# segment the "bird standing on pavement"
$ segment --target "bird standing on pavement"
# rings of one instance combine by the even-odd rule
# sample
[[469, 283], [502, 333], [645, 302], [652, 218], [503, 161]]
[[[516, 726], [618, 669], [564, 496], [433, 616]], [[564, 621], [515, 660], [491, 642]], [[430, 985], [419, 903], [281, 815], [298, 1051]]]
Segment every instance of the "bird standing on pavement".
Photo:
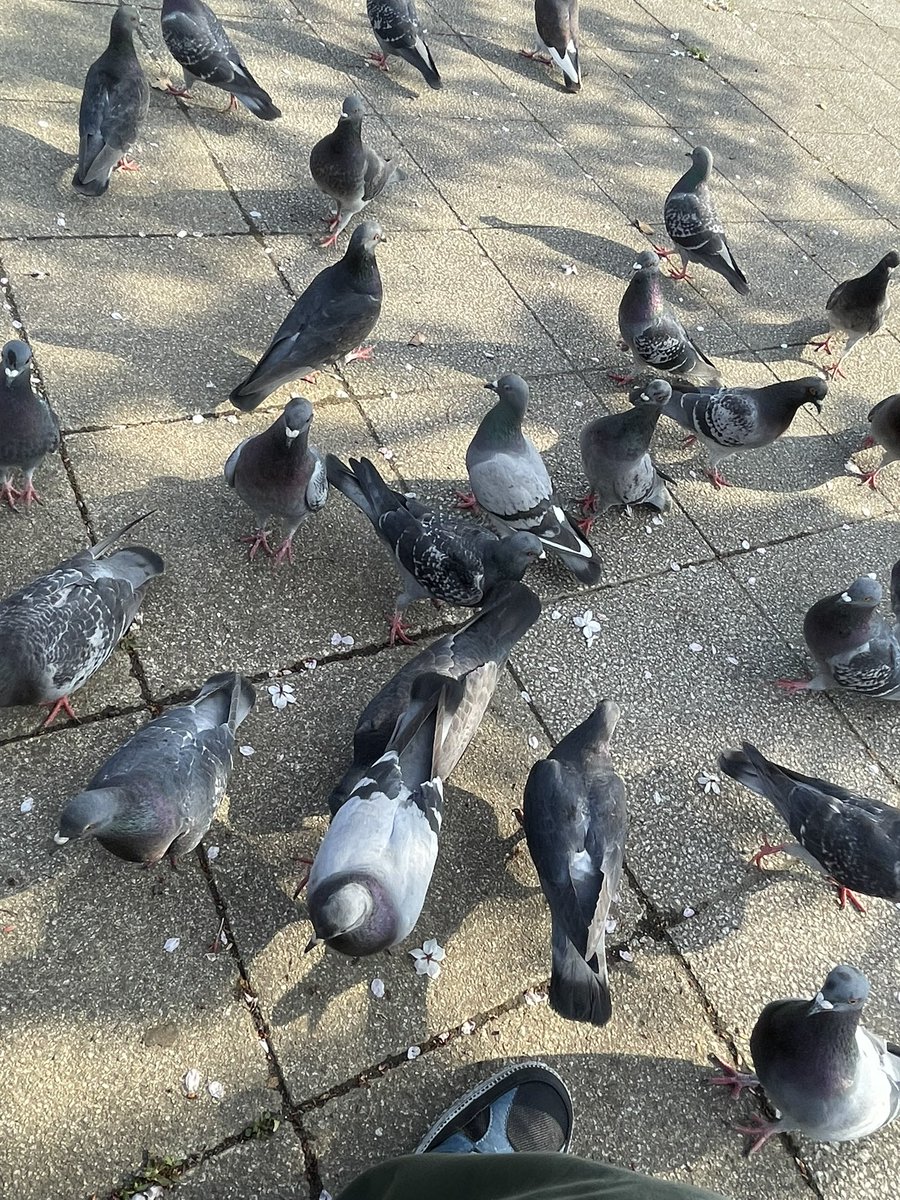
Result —
[[[32, 385], [32, 355], [30, 347], [19, 339], [7, 343], [2, 350], [2, 372], [0, 376], [0, 503], [5, 502], [15, 510], [20, 499], [28, 510], [40, 498], [32, 485], [34, 472], [47, 455], [57, 451], [60, 444], [59, 424], [56, 416], [45, 399], [34, 391]], [[12, 477], [15, 470], [23, 472], [23, 485], [20, 491], [13, 486]]]
[[620, 714], [619, 706], [605, 699], [584, 722], [571, 731], [546, 758], [537, 762], [531, 770], [524, 793], [523, 822], [528, 847], [551, 911], [552, 970], [549, 994], [550, 1006], [564, 1017], [603, 1026], [612, 1013], [605, 951], [605, 927], [610, 906], [617, 893], [622, 869], [626, 824], [625, 786], [611, 764], [609, 748]]
[[[688, 266], [692, 261], [702, 265], [722, 276], [740, 295], [747, 295], [750, 290], [746, 278], [737, 263], [726, 240], [723, 226], [713, 203], [708, 184], [714, 158], [706, 146], [698, 146], [690, 154], [692, 165], [670, 191], [664, 204], [664, 218], [666, 229], [682, 260], [682, 271], [669, 276], [673, 279], [689, 279]], [[656, 248], [661, 257], [668, 257], [670, 252]]]
[[[637, 371], [666, 372], [703, 383], [719, 383], [719, 376], [714, 364], [692, 340], [675, 314], [666, 305], [662, 296], [658, 255], [652, 250], [640, 252], [634, 264], [634, 273], [619, 305], [618, 322], [622, 338], [632, 354]], [[629, 383], [634, 378], [613, 373], [609, 376], [618, 382]]]
[[900, 460], [900, 394], [894, 394], [883, 399], [870, 410], [868, 417], [871, 432], [864, 442], [864, 449], [876, 444], [883, 448], [884, 453], [881, 461], [875, 469], [863, 474], [860, 482], [869, 486], [872, 490], [876, 490], [876, 479], [880, 471], [893, 462]]
[[387, 59], [392, 56], [400, 57], [418, 70], [430, 88], [439, 89], [443, 86], [442, 81], [429, 48], [424, 41], [424, 32], [413, 0], [367, 0], [367, 14], [381, 53], [368, 55], [372, 64], [387, 72], [388, 68]]
[[806, 614], [803, 627], [805, 641], [819, 668], [818, 674], [811, 679], [784, 679], [777, 681], [778, 686], [791, 693], [807, 690], [816, 691], [838, 688], [879, 699], [900, 700], [900, 560], [893, 567], [891, 579], [891, 602], [894, 620], [889, 623], [878, 610], [882, 597], [882, 588], [874, 575], [858, 577], [845, 592], [828, 596], [815, 603]]
[[211, 676], [191, 702], [170, 708], [129, 737], [92, 778], [87, 789], [72, 797], [63, 808], [55, 841], [57, 845], [94, 836], [109, 852], [126, 861], [154, 864], [167, 854], [173, 862], [194, 850], [208, 830], [225, 792], [233, 764], [233, 750], [236, 730], [256, 702], [253, 687], [238, 674], [233, 672]]
[[79, 114], [79, 142], [78, 163], [72, 183], [75, 190], [86, 196], [97, 197], [108, 191], [113, 169], [136, 170], [139, 166], [127, 157], [149, 106], [149, 86], [135, 50], [132, 36], [142, 22], [137, 8], [131, 5], [123, 5], [114, 11], [111, 22], [109, 43], [106, 50], [89, 68], [85, 81]]
[[526, 531], [532, 534], [584, 584], [594, 585], [601, 576], [602, 568], [592, 548], [560, 506], [545, 464], [536, 447], [523, 433], [522, 424], [529, 400], [529, 388], [524, 379], [512, 373], [484, 385], [498, 396], [497, 402], [483, 418], [466, 452], [466, 463], [472, 494], [461, 498], [461, 507], [480, 507], [501, 533]]
[[253, 115], [266, 122], [282, 116], [269, 95], [253, 78], [223, 26], [210, 7], [201, 0], [163, 0], [161, 15], [162, 34], [168, 50], [183, 69], [184, 88], [169, 85], [170, 94], [187, 97], [194, 82], [199, 81], [229, 93], [230, 99], [226, 111], [235, 109], [239, 100]]
[[689, 432], [688, 442], [699, 440], [706, 449], [710, 460], [709, 477], [715, 487], [729, 486], [729, 481], [719, 472], [719, 465], [727, 458], [737, 453], [767, 447], [787, 431], [801, 405], [810, 404], [820, 411], [828, 390], [827, 382], [814, 376], [792, 381], [776, 383], [757, 388], [741, 387], [698, 387], [694, 389], [673, 390], [671, 398], [661, 411]]
[[[327, 498], [328, 484], [324, 464], [316, 448], [309, 445], [309, 432], [313, 417], [312, 405], [304, 397], [294, 397], [273, 425], [255, 437], [244, 439], [230, 455], [224, 466], [225, 479], [253, 511], [258, 521], [257, 532], [240, 539], [250, 544], [249, 555], [251, 561], [260, 549], [273, 556], [275, 564], [293, 560], [292, 540], [300, 523], [308, 516], [323, 509]], [[266, 525], [270, 517], [283, 521], [286, 531], [285, 539], [276, 552], [268, 544]]]
[[61, 711], [76, 719], [68, 699], [105, 663], [136, 617], [149, 583], [164, 571], [163, 560], [153, 551], [141, 546], [129, 546], [107, 553], [120, 538], [139, 521], [140, 517], [0, 601], [0, 708], [39, 704], [51, 708], [44, 725], [49, 725]]
[[349, 469], [331, 453], [325, 457], [329, 483], [347, 497], [370, 521], [395, 560], [403, 586], [391, 618], [390, 639], [409, 642], [402, 616], [410, 603], [422, 598], [467, 607], [476, 607], [484, 603], [498, 584], [508, 580], [520, 580], [529, 566], [543, 555], [540, 541], [525, 531], [512, 538], [501, 538], [476, 524], [457, 520], [426, 507], [413, 497], [404, 496], [388, 487], [369, 459], [349, 460]]
[[363, 144], [361, 132], [364, 105], [354, 95], [345, 99], [336, 129], [316, 143], [311, 152], [309, 163], [311, 175], [318, 188], [335, 202], [336, 209], [330, 222], [331, 232], [322, 242], [322, 246], [334, 246], [340, 234], [352, 218], [393, 183], [404, 179], [405, 175], [393, 159], [385, 161], [373, 150]]
[[900, 901], [900, 809], [857, 794], [822, 779], [806, 776], [769, 760], [752, 745], [744, 741], [742, 750], [729, 752], [719, 757], [720, 770], [771, 802], [788, 825], [796, 841], [773, 846], [767, 842], [752, 860], [758, 867], [765, 856], [779, 852], [794, 856], [831, 880], [838, 889], [841, 908], [848, 901], [860, 911], [865, 911], [853, 893], [880, 897], [895, 902]]
[[241, 411], [252, 411], [272, 392], [290, 380], [303, 377], [341, 359], [345, 362], [371, 358], [371, 349], [360, 346], [374, 328], [381, 312], [383, 288], [375, 256], [376, 245], [384, 239], [381, 228], [376, 222], [366, 222], [355, 229], [342, 259], [319, 272], [297, 300], [255, 368], [231, 393], [230, 399]]
[[741, 1073], [721, 1062], [724, 1073], [709, 1081], [730, 1087], [735, 1095], [760, 1083], [779, 1116], [772, 1124], [757, 1116], [751, 1125], [736, 1128], [751, 1139], [747, 1153], [754, 1154], [775, 1134], [798, 1131], [815, 1142], [841, 1142], [865, 1138], [896, 1119], [900, 1111], [900, 1048], [871, 1033], [861, 1023], [862, 1010], [870, 992], [868, 979], [855, 967], [842, 964], [832, 968], [814, 999], [783, 999], [768, 1003], [762, 1011], [751, 1034], [750, 1046], [756, 1074]]
[[832, 377], [845, 375], [840, 366], [856, 345], [865, 337], [877, 333], [882, 327], [892, 304], [887, 294], [892, 272], [900, 263], [900, 254], [892, 249], [865, 275], [842, 282], [832, 291], [826, 303], [826, 309], [829, 321], [829, 332], [822, 341], [812, 343], [814, 348], [828, 354], [832, 353], [832, 343], [839, 334], [847, 336], [843, 352], [825, 369]]
[[569, 92], [579, 92], [581, 87], [581, 75], [578, 50], [579, 22], [578, 0], [535, 0], [535, 15], [536, 35], [534, 51], [521, 50], [520, 54], [548, 65], [554, 65], [561, 71], [565, 90]]
[[672, 481], [658, 470], [650, 455], [650, 446], [661, 412], [673, 393], [671, 387], [665, 380], [653, 380], [638, 396], [635, 406], [625, 412], [598, 417], [584, 426], [578, 438], [584, 470], [591, 489], [581, 502], [584, 519], [578, 523], [582, 533], [589, 534], [596, 516], [617, 505], [647, 505], [665, 513], [672, 504], [665, 484]]

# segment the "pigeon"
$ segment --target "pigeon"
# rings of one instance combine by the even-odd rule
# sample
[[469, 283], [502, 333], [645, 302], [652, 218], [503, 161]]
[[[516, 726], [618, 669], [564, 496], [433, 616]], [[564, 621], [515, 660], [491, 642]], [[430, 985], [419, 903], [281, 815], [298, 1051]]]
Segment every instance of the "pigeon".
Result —
[[371, 358], [371, 348], [361, 348], [361, 344], [374, 328], [379, 318], [382, 302], [382, 284], [374, 253], [379, 242], [386, 240], [377, 222], [365, 222], [355, 229], [342, 259], [319, 272], [297, 300], [257, 365], [246, 379], [231, 391], [232, 404], [243, 411], [252, 411], [272, 392], [290, 380], [302, 377], [342, 358], [344, 362]]
[[[828, 383], [815, 375], [793, 381], [781, 382], [757, 388], [741, 387], [700, 387], [690, 390], [674, 390], [671, 398], [663, 407], [662, 412], [690, 432], [686, 443], [698, 440], [706, 447], [710, 461], [708, 477], [716, 488], [729, 485], [729, 481], [719, 472], [719, 464], [736, 453], [768, 446], [785, 433], [802, 404], [810, 404], [820, 411], [828, 390]], [[633, 404], [638, 402], [633, 391], [631, 397]]]
[[315, 931], [306, 950], [322, 942], [348, 956], [370, 955], [398, 944], [412, 932], [421, 913], [437, 857], [443, 805], [443, 778], [448, 768], [445, 755], [457, 756], [457, 719], [468, 725], [467, 691], [470, 676], [464, 681], [429, 673], [414, 680], [408, 708], [400, 718], [384, 754], [373, 763], [335, 815], [317, 851], [308, 879], [308, 910]]
[[900, 253], [892, 249], [866, 275], [839, 283], [831, 293], [826, 303], [826, 309], [829, 321], [829, 332], [822, 341], [812, 343], [813, 347], [828, 354], [832, 352], [832, 343], [838, 334], [846, 335], [846, 341], [842, 354], [824, 370], [833, 376], [845, 377], [841, 365], [856, 345], [868, 335], [877, 333], [882, 327], [891, 305], [887, 292], [892, 270], [900, 264]]
[[900, 700], [900, 566], [899, 560], [893, 567], [891, 581], [891, 602], [894, 619], [890, 624], [877, 610], [883, 595], [881, 586], [874, 575], [858, 577], [845, 592], [825, 597], [812, 606], [806, 614], [803, 629], [805, 641], [819, 668], [818, 674], [810, 680], [781, 679], [777, 681], [778, 686], [791, 693], [807, 690], [817, 691], [838, 688], [879, 699]]
[[0, 708], [29, 705], [49, 706], [50, 711], [44, 725], [49, 725], [62, 711], [75, 720], [69, 699], [107, 660], [139, 611], [148, 584], [164, 571], [163, 560], [153, 551], [141, 546], [127, 546], [106, 554], [121, 536], [149, 514], [145, 514], [0, 601]]
[[[497, 586], [491, 596], [490, 604], [463, 626], [439, 639], [411, 660], [394, 675], [368, 704], [358, 719], [353, 740], [353, 762], [330, 796], [329, 807], [333, 815], [341, 807], [369, 766], [385, 752], [397, 721], [408, 706], [413, 684], [423, 674], [434, 672], [456, 679], [463, 679], [479, 668], [488, 668], [481, 673], [479, 692], [471, 697], [473, 730], [477, 727], [490, 700], [512, 647], [539, 618], [542, 603], [525, 583], [511, 581]], [[445, 767], [448, 776], [466, 749], [467, 742], [459, 745], [459, 756]]]
[[539, 452], [521, 429], [529, 398], [529, 388], [524, 379], [513, 373], [483, 385], [498, 396], [497, 402], [483, 418], [466, 452], [466, 463], [472, 494], [460, 497], [460, 507], [480, 507], [501, 534], [524, 530], [537, 536], [543, 545], [582, 583], [592, 585], [599, 581], [603, 569], [590, 545], [560, 506], [549, 474]]
[[465, 523], [434, 511], [416, 500], [390, 489], [369, 459], [349, 460], [349, 469], [331, 453], [325, 459], [328, 481], [367, 516], [394, 558], [404, 586], [396, 601], [390, 625], [391, 646], [397, 639], [410, 644], [402, 617], [410, 602], [424, 598], [465, 607], [480, 607], [500, 581], [521, 579], [528, 567], [544, 554], [539, 540], [525, 531], [512, 538], [502, 538], [474, 523]]
[[756, 1074], [742, 1073], [721, 1062], [725, 1072], [709, 1081], [729, 1086], [736, 1097], [745, 1088], [761, 1084], [771, 1105], [778, 1111], [779, 1119], [771, 1123], [755, 1116], [751, 1125], [736, 1128], [750, 1138], [747, 1154], [756, 1153], [773, 1135], [796, 1131], [817, 1142], [842, 1142], [865, 1138], [896, 1119], [900, 1111], [900, 1048], [871, 1033], [859, 1021], [870, 990], [866, 976], [853, 966], [842, 964], [832, 968], [813, 1000], [795, 998], [772, 1001], [764, 1007], [751, 1033], [750, 1046]]
[[[622, 338], [631, 352], [638, 372], [647, 369], [654, 373], [665, 372], [703, 383], [719, 383], [720, 379], [714, 364], [692, 340], [675, 314], [664, 304], [660, 282], [659, 257], [653, 250], [641, 252], [634, 264], [635, 271], [619, 305], [618, 322]], [[611, 373], [610, 378], [623, 383], [631, 382], [633, 377]]]
[[758, 867], [764, 856], [787, 852], [828, 877], [838, 889], [841, 908], [848, 901], [861, 912], [865, 911], [853, 893], [858, 892], [900, 903], [900, 812], [895, 807], [854, 793], [824, 780], [797, 773], [765, 758], [755, 746], [745, 742], [742, 751], [731, 751], [719, 757], [719, 769], [754, 792], [768, 799], [787, 823], [796, 841], [773, 846], [767, 842], [752, 860]]
[[[2, 373], [0, 377], [0, 503], [5, 501], [13, 510], [20, 499], [28, 510], [40, 498], [33, 486], [33, 473], [46, 456], [57, 451], [60, 444], [59, 422], [45, 399], [32, 389], [32, 355], [30, 347], [20, 340], [12, 340], [2, 348]], [[13, 487], [12, 476], [17, 469], [23, 473], [24, 484], [20, 491]]]
[[337, 207], [330, 222], [331, 232], [322, 242], [322, 246], [335, 246], [338, 237], [352, 218], [391, 185], [407, 177], [393, 159], [385, 161], [374, 151], [363, 144], [361, 136], [363, 105], [356, 96], [345, 98], [336, 129], [316, 143], [310, 154], [310, 172], [319, 190], [335, 201]]
[[577, 523], [585, 535], [589, 534], [596, 516], [615, 506], [647, 505], [665, 513], [670, 508], [671, 500], [664, 482], [673, 482], [655, 466], [649, 450], [661, 411], [671, 397], [672, 389], [666, 381], [658, 379], [653, 381], [639, 395], [640, 402], [629, 411], [599, 417], [583, 426], [579, 439], [582, 462], [591, 490], [580, 501], [585, 518]]
[[[249, 559], [253, 560], [260, 549], [274, 557], [274, 563], [293, 562], [292, 540], [300, 523], [308, 516], [323, 509], [327, 498], [328, 484], [324, 464], [316, 448], [309, 445], [309, 432], [313, 417], [313, 407], [305, 397], [293, 397], [274, 423], [264, 433], [243, 440], [232, 452], [224, 466], [225, 479], [257, 516], [258, 527], [256, 532], [240, 539], [250, 544]], [[287, 531], [285, 539], [277, 551], [273, 551], [268, 542], [266, 526], [270, 516], [283, 521]]]
[[133, 34], [142, 22], [137, 7], [122, 5], [113, 12], [108, 48], [90, 67], [86, 76], [79, 114], [79, 147], [77, 167], [72, 182], [73, 189], [86, 196], [97, 197], [107, 192], [114, 169], [137, 170], [139, 165], [126, 157], [149, 107], [149, 86], [134, 48]]
[[367, 0], [367, 14], [381, 52], [368, 55], [370, 61], [384, 71], [388, 71], [387, 58], [395, 55], [408, 62], [419, 71], [430, 88], [439, 90], [443, 85], [431, 52], [424, 40], [424, 32], [413, 0]]
[[864, 444], [866, 448], [875, 444], [879, 445], [885, 450], [881, 461], [874, 470], [864, 473], [860, 481], [876, 491], [876, 477], [884, 467], [900, 459], [900, 394], [895, 394], [885, 398], [873, 407], [868, 415], [871, 432]]
[[537, 34], [533, 51], [521, 50], [520, 54], [548, 65], [554, 65], [562, 72], [565, 91], [570, 92], [579, 92], [581, 87], [581, 76], [578, 49], [579, 23], [578, 0], [535, 0], [535, 22]]
[[[745, 276], [736, 262], [724, 235], [724, 230], [709, 191], [708, 183], [713, 163], [713, 156], [706, 146], [698, 146], [687, 156], [692, 158], [692, 165], [670, 191], [664, 204], [664, 218], [666, 229], [682, 260], [682, 270], [669, 276], [673, 279], [690, 279], [687, 268], [692, 261], [698, 263], [721, 275], [739, 295], [747, 295], [750, 289]], [[669, 257], [669, 250], [655, 248], [659, 257]]]
[[192, 701], [170, 708], [129, 737], [92, 778], [87, 789], [72, 797], [63, 808], [54, 842], [58, 845], [93, 837], [109, 852], [124, 860], [152, 865], [168, 855], [172, 863], [196, 848], [208, 830], [227, 786], [232, 767], [236, 729], [254, 707], [255, 693], [249, 682], [234, 671], [210, 676]]
[[523, 822], [527, 844], [551, 912], [552, 969], [548, 1001], [555, 1011], [569, 1019], [603, 1026], [612, 1015], [605, 951], [606, 919], [621, 877], [626, 826], [625, 787], [611, 764], [609, 748], [621, 712], [615, 702], [603, 699], [588, 718], [569, 733], [546, 758], [534, 763], [524, 791]]
[[184, 87], [169, 86], [168, 91], [175, 96], [189, 96], [192, 85], [197, 81], [219, 88], [231, 95], [226, 111], [235, 110], [239, 100], [255, 117], [269, 122], [282, 116], [269, 95], [254, 79], [215, 13], [201, 0], [163, 0], [161, 15], [162, 35], [168, 50], [183, 69]]

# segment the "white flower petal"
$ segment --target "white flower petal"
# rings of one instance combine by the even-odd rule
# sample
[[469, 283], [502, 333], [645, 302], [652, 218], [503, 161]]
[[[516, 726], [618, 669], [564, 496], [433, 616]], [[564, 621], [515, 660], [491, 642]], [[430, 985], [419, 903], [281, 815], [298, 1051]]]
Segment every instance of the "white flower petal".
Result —
[[165, 940], [163, 948], [168, 953], [172, 953], [180, 947], [181, 938], [176, 936], [175, 937], [171, 937]]
[[190, 1099], [195, 1099], [199, 1092], [200, 1087], [202, 1083], [202, 1074], [195, 1068], [190, 1068], [183, 1077], [181, 1082], [185, 1095]]
[[408, 1047], [407, 1056], [409, 1060], [416, 1060], [421, 1054], [421, 1048], [417, 1045]]
[[24, 814], [30, 813], [33, 809], [34, 805], [34, 800], [32, 796], [27, 796], [22, 801], [20, 805], [20, 812]]
[[383, 998], [385, 994], [385, 986], [383, 981], [380, 978], [376, 977], [371, 980], [370, 989], [373, 996], [377, 999]]
[[441, 972], [441, 967], [439, 962], [431, 958], [426, 965], [426, 972], [429, 978], [437, 978]]
[[251, 745], [247, 744], [241, 746], [239, 749], [239, 753], [243, 756], [248, 758], [252, 756], [256, 753], [255, 749]]
[[220, 851], [220, 847], [217, 845], [213, 845], [208, 847], [206, 852], [208, 861], [214, 861], [219, 857]]
[[210, 1081], [207, 1086], [208, 1091], [213, 1100], [219, 1102], [224, 1099], [225, 1092], [224, 1085], [219, 1081]]

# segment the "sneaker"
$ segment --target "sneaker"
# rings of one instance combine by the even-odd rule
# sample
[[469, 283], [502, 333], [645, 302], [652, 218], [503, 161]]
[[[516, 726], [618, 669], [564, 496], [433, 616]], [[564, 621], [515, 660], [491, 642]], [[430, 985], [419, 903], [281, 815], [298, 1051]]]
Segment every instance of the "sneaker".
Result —
[[519, 1151], [569, 1152], [574, 1120], [571, 1097], [561, 1077], [545, 1064], [537, 1061], [527, 1061], [509, 1065], [468, 1092], [446, 1110], [416, 1147], [414, 1153], [507, 1153]]

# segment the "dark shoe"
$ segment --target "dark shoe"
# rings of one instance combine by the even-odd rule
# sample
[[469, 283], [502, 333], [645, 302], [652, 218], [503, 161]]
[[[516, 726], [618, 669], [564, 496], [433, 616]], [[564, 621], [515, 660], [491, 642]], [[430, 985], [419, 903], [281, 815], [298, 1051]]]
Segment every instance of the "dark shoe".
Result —
[[416, 1147], [414, 1153], [506, 1153], [520, 1151], [568, 1152], [574, 1123], [571, 1097], [563, 1081], [557, 1073], [541, 1062], [527, 1061], [510, 1065], [469, 1091], [445, 1111]]

